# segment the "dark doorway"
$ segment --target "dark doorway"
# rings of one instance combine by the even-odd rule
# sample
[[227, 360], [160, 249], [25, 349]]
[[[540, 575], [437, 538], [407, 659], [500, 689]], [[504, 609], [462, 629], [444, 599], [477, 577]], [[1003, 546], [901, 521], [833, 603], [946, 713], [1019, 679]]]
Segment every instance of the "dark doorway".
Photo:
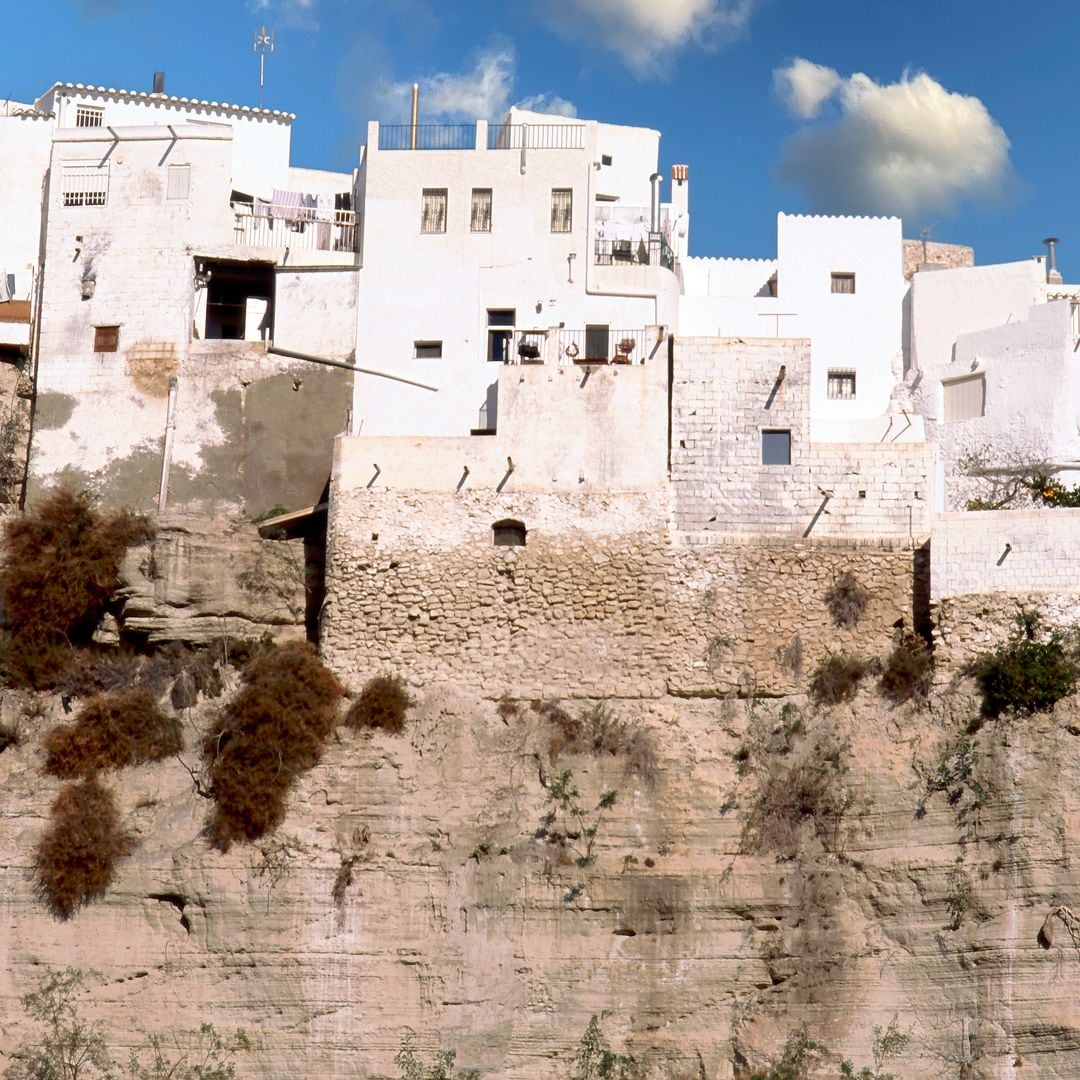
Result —
[[251, 340], [268, 340], [272, 339], [274, 283], [274, 272], [272, 263], [201, 259], [196, 261], [197, 271], [196, 280], [206, 281], [205, 320], [205, 338], [210, 339]]
[[609, 358], [609, 326], [605, 324], [587, 324], [585, 332], [585, 358], [589, 360], [598, 360], [607, 362]]

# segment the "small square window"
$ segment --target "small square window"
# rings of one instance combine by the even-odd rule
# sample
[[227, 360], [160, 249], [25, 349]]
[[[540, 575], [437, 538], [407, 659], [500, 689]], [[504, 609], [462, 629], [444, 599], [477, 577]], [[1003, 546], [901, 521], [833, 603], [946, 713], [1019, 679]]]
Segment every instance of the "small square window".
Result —
[[77, 104], [75, 110], [75, 127], [99, 127], [103, 126], [104, 107]]
[[423, 189], [422, 197], [421, 232], [431, 234], [446, 232], [447, 210], [447, 189]]
[[473, 188], [472, 193], [470, 219], [470, 232], [491, 232], [492, 226], [492, 189], [479, 189]]
[[441, 358], [443, 344], [441, 340], [420, 340], [414, 342], [414, 358]]
[[111, 326], [95, 326], [93, 352], [118, 352], [119, 326], [113, 325]]
[[550, 232], [555, 233], [572, 233], [572, 189], [552, 189], [551, 196], [551, 221]]
[[167, 176], [167, 200], [189, 200], [190, 194], [191, 166], [186, 164], [180, 165], [169, 165]]
[[833, 272], [831, 275], [831, 292], [835, 294], [854, 294], [856, 290], [855, 285], [855, 274], [847, 272]]
[[842, 400], [851, 400], [856, 398], [856, 374], [854, 370], [843, 370], [829, 369], [827, 389], [829, 399]]
[[787, 430], [762, 430], [762, 465], [791, 465], [791, 431]]
[[613, 157], [609, 154], [601, 154], [601, 164], [604, 166], [611, 166], [613, 162]]

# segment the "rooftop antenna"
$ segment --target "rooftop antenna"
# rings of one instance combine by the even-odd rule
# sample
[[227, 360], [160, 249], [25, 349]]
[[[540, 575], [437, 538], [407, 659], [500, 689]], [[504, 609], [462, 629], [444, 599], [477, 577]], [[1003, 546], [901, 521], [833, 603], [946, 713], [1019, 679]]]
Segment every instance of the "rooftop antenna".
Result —
[[930, 225], [926, 225], [920, 230], [922, 241], [922, 261], [924, 265], [928, 265], [928, 245], [934, 226]]
[[263, 108], [264, 77], [265, 71], [265, 56], [268, 51], [272, 53], [274, 49], [274, 31], [263, 27], [255, 31], [253, 51], [259, 53], [259, 84], [260, 88], [259, 99], [259, 108]]

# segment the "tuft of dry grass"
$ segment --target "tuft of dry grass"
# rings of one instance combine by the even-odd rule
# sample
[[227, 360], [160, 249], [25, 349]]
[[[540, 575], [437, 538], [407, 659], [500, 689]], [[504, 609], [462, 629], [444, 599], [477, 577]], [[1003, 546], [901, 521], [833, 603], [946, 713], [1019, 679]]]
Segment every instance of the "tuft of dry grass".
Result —
[[212, 845], [225, 852], [234, 841], [253, 841], [274, 830], [284, 818], [286, 795], [295, 781], [318, 762], [325, 740], [332, 731], [337, 720], [336, 706], [344, 691], [335, 678], [319, 661], [314, 649], [308, 644], [292, 644], [256, 654], [243, 669], [241, 689], [223, 709], [204, 739], [203, 748], [214, 806], [206, 829]]
[[870, 664], [864, 660], [844, 654], [828, 654], [816, 667], [811, 680], [810, 693], [815, 703], [821, 705], [833, 705], [848, 701], [854, 698], [861, 680], [870, 669]]
[[181, 724], [176, 717], [166, 716], [146, 689], [135, 688], [100, 694], [89, 699], [72, 724], [59, 725], [48, 732], [44, 740], [46, 755], [45, 771], [64, 779], [87, 777], [99, 770], [110, 770], [160, 760], [179, 752], [183, 744]]
[[113, 795], [93, 777], [65, 786], [52, 804], [50, 822], [36, 849], [35, 872], [36, 891], [51, 913], [57, 918], [68, 919], [82, 906], [104, 895], [114, 878], [118, 860], [131, 853], [134, 838], [121, 826], [120, 816]]
[[825, 603], [836, 626], [846, 629], [854, 629], [864, 614], [870, 600], [870, 593], [857, 579], [853, 572], [846, 570], [839, 574], [825, 596]]
[[125, 510], [110, 514], [98, 512], [89, 494], [62, 488], [49, 495], [32, 511], [8, 521], [4, 527], [3, 560], [0, 566], [0, 587], [11, 637], [5, 642], [0, 660], [9, 680], [38, 689], [51, 688], [69, 663], [71, 647], [88, 643], [117, 585], [120, 565], [129, 546], [151, 538], [154, 533], [148, 519]]
[[623, 758], [626, 775], [636, 775], [648, 784], [654, 783], [657, 775], [657, 761], [654, 743], [647, 730], [622, 720], [603, 701], [584, 708], [572, 716], [557, 702], [534, 702], [531, 708], [550, 725], [551, 735], [548, 746], [549, 757], [553, 765], [562, 753], [586, 754], [598, 757], [609, 755]]
[[407, 691], [405, 683], [398, 675], [379, 675], [366, 682], [357, 698], [348, 711], [345, 722], [348, 727], [355, 729], [379, 729], [398, 735], [404, 730], [407, 711], [414, 703]]

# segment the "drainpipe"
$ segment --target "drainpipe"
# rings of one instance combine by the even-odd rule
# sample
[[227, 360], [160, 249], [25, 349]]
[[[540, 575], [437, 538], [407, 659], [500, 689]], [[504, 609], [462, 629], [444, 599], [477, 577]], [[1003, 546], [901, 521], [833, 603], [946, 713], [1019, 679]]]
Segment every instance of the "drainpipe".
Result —
[[661, 174], [655, 173], [650, 177], [652, 194], [651, 203], [650, 230], [653, 235], [660, 233], [661, 229], [660, 221], [661, 211], [661, 185], [662, 179]]
[[170, 464], [175, 424], [175, 414], [178, 383], [177, 376], [172, 376], [169, 381], [166, 425], [158, 503], [158, 511], [159, 515], [164, 513], [167, 506]]
[[1063, 279], [1061, 275], [1056, 268], [1056, 246], [1060, 241], [1055, 237], [1050, 237], [1043, 240], [1043, 244], [1047, 247], [1046, 282], [1049, 284], [1061, 284]]
[[415, 150], [417, 145], [418, 105], [419, 86], [417, 82], [412, 85], [411, 112], [411, 149]]

